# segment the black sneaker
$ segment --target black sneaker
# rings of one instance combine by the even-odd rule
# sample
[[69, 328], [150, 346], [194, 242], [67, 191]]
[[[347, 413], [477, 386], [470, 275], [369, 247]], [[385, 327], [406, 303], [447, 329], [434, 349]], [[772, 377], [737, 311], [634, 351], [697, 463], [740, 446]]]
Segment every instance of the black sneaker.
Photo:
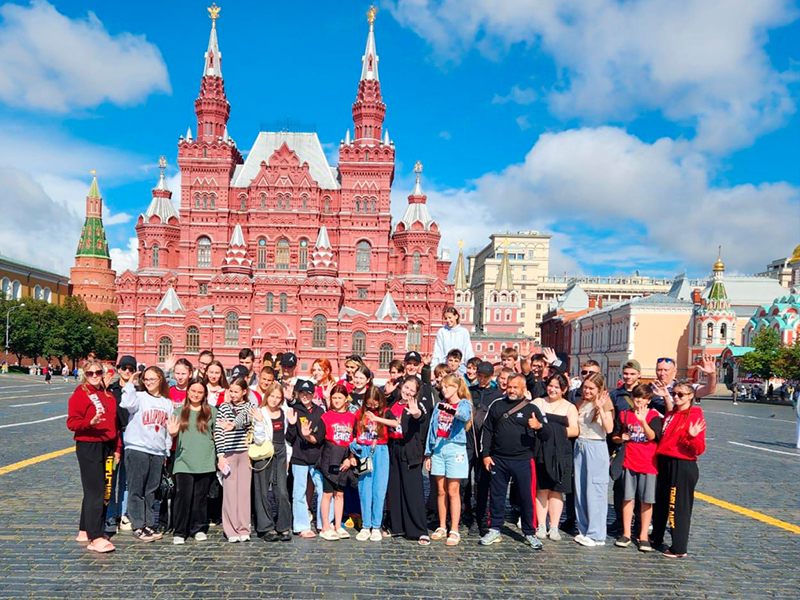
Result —
[[153, 541], [154, 540], [158, 540], [163, 538], [163, 533], [147, 526], [145, 526], [143, 530], [149, 534]]
[[115, 517], [111, 517], [106, 520], [105, 525], [105, 533], [109, 535], [113, 535], [113, 534], [117, 533], [117, 528], [118, 524]]
[[135, 530], [132, 533], [133, 536], [140, 541], [147, 542], [151, 542], [155, 539], [152, 535], [147, 527], [146, 527]]
[[290, 531], [286, 531], [279, 534], [281, 543], [282, 542], [291, 542], [292, 540], [292, 535]]
[[276, 531], [271, 531], [266, 533], [263, 537], [264, 541], [267, 542], [275, 542], [279, 541], [280, 537]]
[[615, 546], [623, 548], [627, 548], [631, 544], [631, 540], [629, 537], [625, 536], [620, 536], [615, 542]]
[[654, 550], [649, 541], [647, 540], [640, 540], [638, 544], [638, 547], [639, 551], [644, 552], [653, 552]]

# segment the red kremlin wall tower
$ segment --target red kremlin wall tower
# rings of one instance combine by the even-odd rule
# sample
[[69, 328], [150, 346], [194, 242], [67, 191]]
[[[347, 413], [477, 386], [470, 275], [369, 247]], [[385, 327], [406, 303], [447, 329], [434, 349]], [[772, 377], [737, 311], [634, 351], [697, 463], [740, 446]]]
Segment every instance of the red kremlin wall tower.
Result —
[[245, 160], [227, 130], [230, 106], [226, 97], [216, 27], [217, 7], [211, 7], [212, 26], [199, 96], [195, 102], [196, 138], [190, 129], [178, 142], [178, 163], [181, 173], [180, 211], [176, 211], [162, 173], [148, 210], [138, 218], [139, 269], [122, 273], [117, 280], [119, 307], [119, 351], [148, 364], [159, 364], [170, 351], [191, 357], [203, 349], [212, 349], [228, 368], [236, 364], [238, 349], [251, 346], [257, 354], [293, 351], [299, 356], [301, 372], [306, 372], [314, 358], [329, 358], [338, 372], [340, 358], [352, 353], [362, 355], [379, 374], [386, 374], [389, 361], [411, 349], [429, 351], [440, 326], [442, 309], [453, 301], [453, 287], [445, 283], [451, 262], [438, 254], [439, 230], [428, 210], [421, 184], [421, 164], [416, 164], [416, 182], [403, 218], [393, 226], [389, 200], [395, 167], [395, 147], [384, 127], [385, 105], [382, 98], [374, 33], [374, 11], [370, 10], [368, 34], [356, 99], [352, 106], [354, 133], [340, 143], [339, 166], [330, 166], [315, 132], [259, 132]]
[[86, 200], [86, 216], [75, 258], [75, 264], [70, 271], [72, 295], [78, 295], [83, 297], [89, 310], [100, 313], [106, 310], [117, 311], [117, 300], [115, 292], [115, 281], [116, 273], [111, 268], [111, 262], [102, 219], [102, 199], [99, 190], [96, 174], [92, 171], [93, 179]]

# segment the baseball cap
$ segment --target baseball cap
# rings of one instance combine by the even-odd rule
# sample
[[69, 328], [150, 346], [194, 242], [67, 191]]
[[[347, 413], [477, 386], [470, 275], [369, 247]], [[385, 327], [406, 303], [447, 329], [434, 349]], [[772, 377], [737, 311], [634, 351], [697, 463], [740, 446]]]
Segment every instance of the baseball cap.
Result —
[[477, 374], [490, 375], [494, 375], [494, 369], [493, 364], [487, 361], [483, 361], [478, 364], [477, 369]]
[[407, 364], [409, 362], [413, 362], [422, 363], [421, 356], [418, 352], [414, 351], [410, 351], [405, 354], [404, 360]]
[[118, 369], [124, 366], [130, 367], [136, 371], [137, 365], [136, 359], [132, 356], [128, 355], [123, 355], [119, 360], [117, 366]]
[[282, 354], [280, 361], [280, 365], [283, 367], [295, 367], [297, 364], [297, 358], [295, 354], [290, 352]]
[[314, 393], [315, 389], [314, 383], [311, 381], [306, 379], [302, 379], [297, 381], [294, 388], [295, 393], [300, 394], [298, 393], [306, 392], [312, 394]]
[[633, 369], [641, 373], [641, 366], [638, 360], [633, 359], [628, 361], [623, 365], [623, 369]]
[[231, 375], [232, 379], [243, 378], [247, 378], [249, 372], [247, 368], [243, 365], [236, 365], [232, 370]]

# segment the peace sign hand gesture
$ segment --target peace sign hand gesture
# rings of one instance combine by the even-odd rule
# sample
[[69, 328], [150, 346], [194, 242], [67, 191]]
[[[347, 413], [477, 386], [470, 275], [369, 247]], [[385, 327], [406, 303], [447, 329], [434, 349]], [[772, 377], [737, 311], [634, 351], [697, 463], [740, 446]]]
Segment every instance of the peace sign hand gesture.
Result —
[[697, 437], [701, 433], [706, 430], [707, 424], [704, 419], [700, 419], [694, 423], [689, 426], [688, 431], [690, 437]]

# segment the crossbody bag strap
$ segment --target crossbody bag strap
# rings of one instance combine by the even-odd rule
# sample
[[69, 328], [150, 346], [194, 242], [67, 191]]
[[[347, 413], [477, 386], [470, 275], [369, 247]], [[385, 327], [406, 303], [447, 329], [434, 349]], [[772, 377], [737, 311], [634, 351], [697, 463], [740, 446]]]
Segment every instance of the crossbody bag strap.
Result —
[[525, 399], [519, 403], [512, 408], [503, 415], [503, 418], [507, 418], [513, 413], [514, 413], [523, 408], [531, 401], [527, 399]]

